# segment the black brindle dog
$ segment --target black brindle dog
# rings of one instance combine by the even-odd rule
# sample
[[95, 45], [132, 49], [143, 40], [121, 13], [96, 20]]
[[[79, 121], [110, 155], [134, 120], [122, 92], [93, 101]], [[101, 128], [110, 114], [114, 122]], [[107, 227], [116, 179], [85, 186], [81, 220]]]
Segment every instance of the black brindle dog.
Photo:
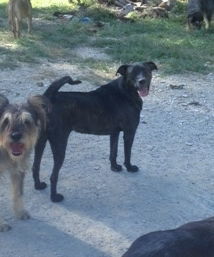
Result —
[[158, 231], [147, 234], [142, 236], [133, 242], [133, 243], [128, 250], [122, 257], [214, 257], [214, 217], [204, 220], [193, 222], [188, 223], [177, 228], [172, 230]]
[[82, 133], [101, 135], [110, 135], [110, 155], [111, 169], [114, 171], [122, 171], [122, 166], [117, 164], [116, 160], [117, 156], [118, 142], [119, 134], [122, 130], [124, 134], [124, 145], [125, 159], [124, 164], [129, 172], [136, 172], [139, 168], [131, 164], [130, 160], [131, 156], [131, 150], [135, 134], [140, 118], [140, 112], [142, 108], [142, 101], [141, 96], [146, 96], [149, 92], [150, 84], [152, 77], [152, 71], [158, 67], [152, 62], [143, 62], [145, 63], [130, 65], [121, 65], [117, 71], [122, 76], [99, 88], [90, 92], [57, 92], [65, 83], [74, 84], [80, 83], [80, 81], [74, 81], [68, 76], [60, 79], [51, 84], [44, 94], [51, 102], [53, 106], [48, 118], [47, 133], [42, 133], [35, 149], [35, 155], [33, 167], [33, 175], [36, 189], [43, 189], [47, 186], [44, 182], [40, 182], [39, 175], [40, 164], [42, 156], [47, 140], [49, 141], [53, 153], [54, 165], [51, 177], [51, 201], [56, 202], [63, 201], [63, 196], [57, 193], [56, 189], [59, 171], [62, 165], [64, 160], [68, 137], [72, 130]]

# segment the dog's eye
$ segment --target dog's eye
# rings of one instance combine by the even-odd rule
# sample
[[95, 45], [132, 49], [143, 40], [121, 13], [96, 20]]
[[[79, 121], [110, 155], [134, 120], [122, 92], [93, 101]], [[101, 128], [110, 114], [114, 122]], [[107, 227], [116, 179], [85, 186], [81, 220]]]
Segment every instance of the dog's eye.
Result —
[[24, 121], [25, 126], [30, 127], [31, 125], [31, 121], [27, 120]]

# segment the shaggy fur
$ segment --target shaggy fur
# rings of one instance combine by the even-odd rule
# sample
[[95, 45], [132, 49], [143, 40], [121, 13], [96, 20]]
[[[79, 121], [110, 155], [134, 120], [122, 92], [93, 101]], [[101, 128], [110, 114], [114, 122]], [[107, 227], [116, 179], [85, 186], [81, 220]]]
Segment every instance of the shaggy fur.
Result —
[[210, 28], [210, 25], [214, 11], [214, 0], [188, 0], [188, 6], [187, 10], [188, 26], [190, 30], [191, 28], [191, 27], [199, 29], [202, 27], [203, 21], [205, 21], [205, 28], [208, 29]]
[[21, 34], [21, 23], [22, 19], [27, 18], [28, 29], [28, 33], [31, 33], [32, 27], [32, 6], [30, 0], [9, 0], [8, 5], [8, 21], [11, 27], [11, 29], [15, 38], [19, 38]]
[[[45, 102], [42, 96], [37, 96], [30, 98], [26, 104], [18, 105], [11, 105], [6, 97], [0, 94], [0, 175], [7, 171], [8, 171], [11, 179], [13, 192], [13, 207], [16, 217], [20, 219], [29, 219], [29, 214], [24, 208], [22, 197], [23, 195], [23, 183], [26, 170], [28, 166], [29, 155], [34, 146], [39, 135], [40, 130], [45, 126], [46, 121], [44, 107]], [[2, 219], [0, 219], [0, 232], [8, 231], [11, 227]]]
[[122, 257], [214, 257], [214, 217], [207, 219], [203, 220], [189, 223], [172, 230], [158, 231], [147, 234], [142, 236], [135, 241], [133, 243], [128, 250]]
[[41, 134], [35, 149], [35, 155], [33, 167], [33, 175], [36, 189], [42, 189], [46, 187], [45, 182], [40, 182], [39, 173], [41, 159], [47, 140], [50, 142], [54, 160], [54, 165], [51, 177], [51, 201], [58, 202], [63, 200], [63, 196], [57, 193], [57, 184], [59, 171], [63, 163], [69, 134], [73, 130], [77, 132], [98, 135], [110, 135], [110, 155], [111, 169], [114, 171], [122, 171], [122, 166], [118, 164], [116, 160], [117, 156], [118, 140], [120, 132], [123, 132], [124, 138], [124, 149], [125, 159], [124, 164], [129, 172], [136, 172], [139, 168], [131, 163], [131, 150], [136, 130], [138, 126], [140, 118], [140, 114], [142, 107], [142, 100], [140, 96], [144, 96], [148, 95], [152, 76], [152, 71], [158, 67], [152, 62], [145, 62], [145, 63], [130, 65], [121, 65], [116, 72], [122, 75], [121, 77], [91, 92], [58, 92], [59, 88], [66, 83], [74, 83], [70, 77], [65, 77], [53, 83], [47, 90], [44, 95], [51, 101], [53, 108], [49, 117], [48, 128], [45, 133]]

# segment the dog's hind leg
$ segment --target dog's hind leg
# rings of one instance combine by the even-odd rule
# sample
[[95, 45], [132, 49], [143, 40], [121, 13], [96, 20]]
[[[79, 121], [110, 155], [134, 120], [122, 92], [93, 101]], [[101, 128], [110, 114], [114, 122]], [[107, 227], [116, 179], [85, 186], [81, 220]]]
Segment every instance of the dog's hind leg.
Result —
[[15, 37], [18, 38], [19, 38], [21, 34], [20, 31], [20, 24], [21, 22], [16, 16], [15, 21]]
[[210, 25], [212, 17], [212, 13], [208, 11], [204, 16], [205, 25], [205, 29], [208, 30], [210, 27]]
[[24, 172], [19, 172], [21, 171], [13, 172], [13, 170], [10, 174], [12, 184], [13, 196], [13, 207], [16, 217], [19, 219], [25, 220], [30, 218], [30, 216], [26, 210], [24, 209], [23, 198], [23, 190], [24, 176], [25, 176]]
[[131, 172], [135, 172], [138, 171], [138, 167], [134, 165], [131, 165], [130, 158], [131, 160], [131, 150], [133, 143], [136, 130], [137, 129], [130, 131], [130, 130], [128, 131], [124, 131], [124, 151], [125, 159], [124, 164], [127, 169], [127, 171]]
[[64, 161], [67, 143], [69, 134], [70, 134], [70, 131], [66, 131], [62, 129], [63, 133], [61, 135], [61, 133], [57, 135], [53, 135], [49, 138], [50, 144], [52, 150], [54, 161], [54, 165], [50, 180], [51, 182], [51, 200], [54, 202], [60, 202], [64, 199], [63, 195], [57, 193], [57, 184], [59, 172], [61, 168]]
[[28, 17], [27, 19], [28, 29], [28, 33], [30, 34], [32, 30], [32, 17]]
[[45, 182], [41, 182], [40, 179], [39, 172], [40, 174], [40, 168], [41, 160], [44, 150], [47, 141], [47, 137], [46, 135], [42, 135], [37, 142], [35, 149], [34, 160], [32, 169], [33, 173], [34, 185], [35, 189], [40, 190], [44, 189], [48, 186], [47, 185]]
[[111, 169], [112, 171], [116, 171], [117, 172], [122, 171], [122, 166], [117, 164], [117, 160], [116, 162], [117, 156], [118, 147], [119, 133], [121, 132], [117, 131], [113, 133], [110, 136], [110, 155], [109, 159], [111, 163]]

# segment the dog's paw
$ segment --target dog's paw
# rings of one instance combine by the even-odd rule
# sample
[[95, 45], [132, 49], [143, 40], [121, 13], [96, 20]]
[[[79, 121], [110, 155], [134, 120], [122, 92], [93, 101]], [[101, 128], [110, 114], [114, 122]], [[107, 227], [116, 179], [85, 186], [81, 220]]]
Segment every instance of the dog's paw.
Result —
[[137, 172], [139, 169], [136, 165], [125, 165], [128, 172]]
[[36, 183], [35, 185], [35, 189], [38, 190], [42, 190], [46, 188], [47, 186], [48, 185], [44, 182], [39, 182], [41, 183]]
[[64, 197], [64, 196], [60, 194], [56, 194], [51, 196], [51, 201], [54, 202], [59, 202], [63, 201]]
[[25, 220], [30, 219], [30, 215], [29, 214], [26, 210], [22, 210], [22, 211], [16, 213], [16, 217], [21, 220]]
[[115, 172], [119, 172], [122, 171], [122, 166], [117, 164], [113, 164], [115, 165], [111, 165], [111, 170]]
[[7, 232], [7, 231], [11, 230], [11, 226], [5, 223], [4, 224], [0, 224], [0, 232]]

